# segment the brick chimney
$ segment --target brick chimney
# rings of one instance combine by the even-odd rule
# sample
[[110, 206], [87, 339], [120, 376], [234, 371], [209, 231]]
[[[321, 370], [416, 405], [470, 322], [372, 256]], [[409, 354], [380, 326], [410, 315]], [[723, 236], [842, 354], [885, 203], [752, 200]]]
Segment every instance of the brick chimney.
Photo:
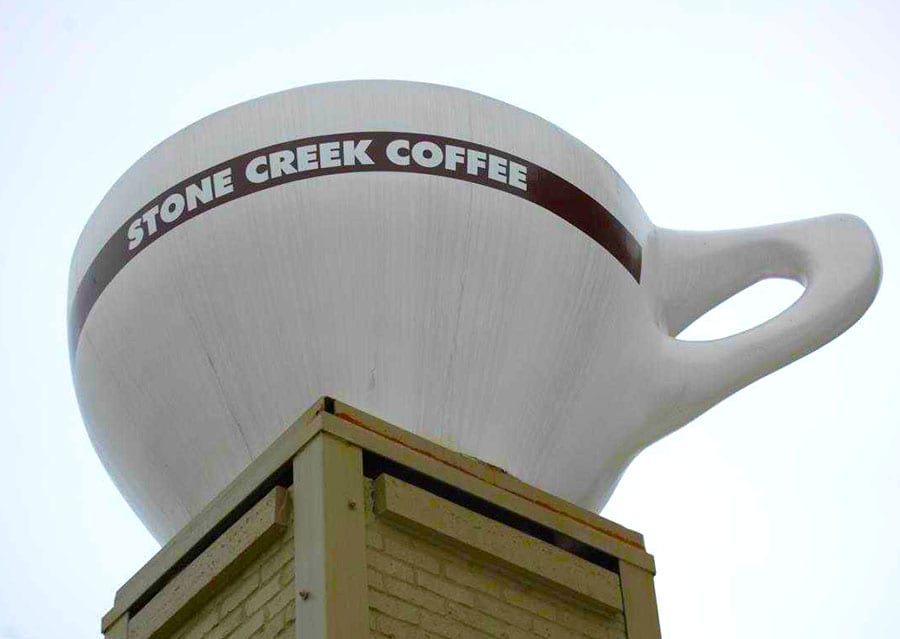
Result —
[[113, 609], [101, 620], [105, 639], [331, 639], [384, 638], [450, 639], [601, 638], [660, 639], [653, 580], [654, 561], [644, 548], [641, 535], [526, 484], [488, 464], [437, 445], [340, 402], [324, 397], [301, 417], [117, 592]]

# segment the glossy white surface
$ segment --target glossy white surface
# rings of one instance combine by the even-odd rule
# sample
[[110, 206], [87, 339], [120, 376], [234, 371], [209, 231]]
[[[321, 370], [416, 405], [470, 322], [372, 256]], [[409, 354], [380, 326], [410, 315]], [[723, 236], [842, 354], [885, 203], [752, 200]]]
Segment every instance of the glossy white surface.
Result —
[[[881, 271], [877, 250], [867, 226], [846, 215], [744, 232], [701, 234], [654, 229], [628, 188], [600, 157], [553, 125], [515, 108], [468, 92], [430, 85], [392, 82], [353, 82], [301, 88], [239, 105], [206, 118], [154, 148], [119, 180], [90, 219], [73, 258], [69, 297], [106, 238], [151, 198], [191, 174], [258, 147], [300, 137], [364, 130], [416, 131], [474, 141], [523, 157], [563, 176], [606, 206], [644, 245], [644, 274], [640, 285], [595, 241], [534, 204], [482, 186], [428, 175], [385, 173], [335, 175], [286, 184], [227, 203], [175, 229], [142, 252], [117, 275], [88, 316], [74, 360], [76, 389], [91, 439], [120, 489], [158, 540], [166, 540], [195, 514], [317, 397], [327, 393], [438, 441], [506, 468], [516, 476], [590, 508], [602, 508], [627, 464], [639, 451], [739, 388], [832, 339], [861, 316], [875, 295]], [[701, 344], [677, 342], [670, 336], [718, 302], [764, 276], [796, 277], [809, 286], [806, 295], [778, 318], [736, 337]]]

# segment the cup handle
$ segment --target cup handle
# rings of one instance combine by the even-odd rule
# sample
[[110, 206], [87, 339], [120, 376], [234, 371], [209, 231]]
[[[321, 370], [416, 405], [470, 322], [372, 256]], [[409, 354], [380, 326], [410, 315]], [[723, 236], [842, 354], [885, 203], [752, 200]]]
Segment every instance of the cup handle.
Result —
[[[881, 280], [881, 260], [876, 240], [863, 220], [851, 215], [833, 215], [750, 229], [716, 232], [687, 232], [656, 228], [648, 254], [647, 285], [655, 292], [657, 320], [664, 333], [664, 347], [669, 365], [662, 371], [681, 416], [690, 420], [739, 389], [824, 345], [855, 323], [872, 303]], [[719, 303], [759, 281], [774, 277], [793, 279], [805, 286], [805, 291], [792, 306], [762, 324], [732, 336], [705, 342], [685, 342], [673, 338], [685, 327]]]

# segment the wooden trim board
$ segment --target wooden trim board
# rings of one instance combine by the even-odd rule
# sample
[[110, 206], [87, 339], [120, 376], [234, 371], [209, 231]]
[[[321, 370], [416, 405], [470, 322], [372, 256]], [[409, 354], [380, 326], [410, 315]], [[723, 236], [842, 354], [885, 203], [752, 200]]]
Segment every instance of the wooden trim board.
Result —
[[652, 574], [635, 566], [623, 562], [620, 566], [620, 579], [627, 635], [628, 639], [661, 639], [661, 632]]
[[121, 615], [128, 611], [150, 591], [157, 587], [196, 549], [202, 550], [205, 540], [209, 541], [210, 534], [270, 478], [291, 461], [296, 453], [321, 430], [321, 424], [316, 418], [323, 408], [323, 400], [319, 400], [289, 427], [285, 432], [161, 549], [131, 578], [116, 593], [114, 607], [102, 618], [101, 631], [105, 632]]
[[522, 516], [564, 533], [584, 543], [651, 572], [655, 572], [655, 564], [652, 556], [643, 549], [588, 525], [565, 514], [474, 476], [433, 456], [424, 454], [376, 431], [363, 428], [334, 415], [324, 413], [319, 416], [324, 430], [366, 449], [498, 505]]
[[297, 593], [296, 636], [322, 639], [343, 639], [368, 636], [364, 482], [361, 449], [326, 433], [320, 433], [294, 458], [295, 512], [295, 586]]
[[438, 536], [444, 542], [465, 547], [509, 567], [543, 579], [594, 605], [598, 602], [618, 611], [623, 609], [619, 577], [615, 573], [590, 563], [554, 546], [462, 507], [384, 473], [375, 480], [375, 511], [377, 515], [395, 523], [416, 528]]
[[425, 456], [433, 458], [489, 484], [508, 491], [554, 512], [560, 513], [632, 546], [644, 549], [644, 540], [641, 534], [526, 483], [498, 468], [478, 459], [449, 449], [342, 402], [333, 399], [333, 415], [345, 421], [374, 432]]
[[238, 573], [286, 530], [287, 510], [290, 506], [287, 491], [281, 487], [276, 487], [161, 589], [128, 623], [127, 639], [152, 639], [162, 636], [176, 628], [205, 603], [234, 575]]

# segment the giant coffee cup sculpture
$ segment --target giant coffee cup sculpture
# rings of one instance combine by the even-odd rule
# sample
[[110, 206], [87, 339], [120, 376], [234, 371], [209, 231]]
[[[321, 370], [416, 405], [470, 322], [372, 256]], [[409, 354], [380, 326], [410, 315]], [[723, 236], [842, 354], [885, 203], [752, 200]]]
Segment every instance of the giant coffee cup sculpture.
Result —
[[[754, 229], [708, 233], [671, 231], [653, 225], [626, 184], [599, 155], [549, 122], [507, 104], [462, 90], [418, 83], [361, 81], [298, 88], [231, 107], [188, 127], [151, 150], [119, 179], [90, 218], [74, 252], [69, 289], [70, 350], [78, 397], [93, 444], [121, 491], [157, 540], [169, 539], [320, 395], [333, 395], [436, 441], [503, 467], [519, 478], [590, 509], [601, 509], [634, 455], [744, 386], [828, 342], [854, 323], [872, 302], [880, 280], [879, 252], [869, 228], [856, 217], [837, 215]], [[686, 325], [729, 296], [766, 277], [791, 277], [807, 286], [799, 300], [780, 315], [744, 333], [704, 343], [674, 339]]]

